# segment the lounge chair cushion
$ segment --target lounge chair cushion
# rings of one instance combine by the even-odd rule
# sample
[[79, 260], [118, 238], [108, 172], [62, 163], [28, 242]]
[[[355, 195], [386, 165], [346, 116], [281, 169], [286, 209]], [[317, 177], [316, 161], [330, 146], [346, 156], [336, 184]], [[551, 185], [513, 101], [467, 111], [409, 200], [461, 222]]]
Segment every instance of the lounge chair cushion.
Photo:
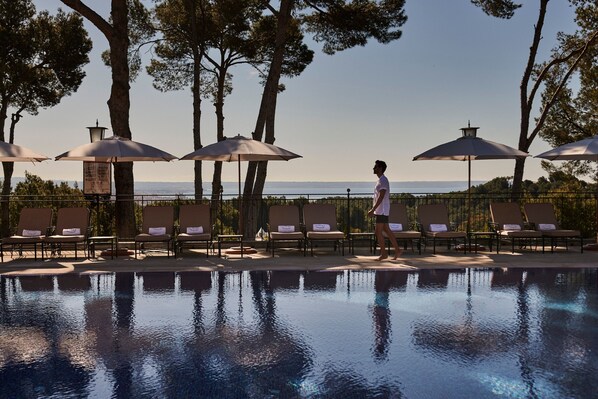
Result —
[[[406, 230], [402, 231], [392, 231], [393, 234], [395, 238], [400, 239], [419, 239], [421, 236], [421, 232], [413, 230], [404, 231]], [[387, 238], [386, 232], [383, 231], [383, 236]]]
[[204, 233], [203, 226], [192, 226], [186, 228], [186, 234], [192, 235], [195, 234], [202, 234]]
[[329, 224], [320, 223], [317, 223], [313, 224], [313, 231], [320, 232], [329, 232], [331, 228]]
[[295, 226], [291, 225], [279, 225], [278, 228], [278, 232], [281, 233], [291, 233], [295, 232]]
[[169, 241], [171, 237], [169, 234], [154, 235], [143, 233], [139, 234], [135, 237], [135, 241], [152, 242], [162, 242]]
[[161, 235], [165, 235], [166, 233], [166, 227], [149, 227], [148, 230], [149, 235], [153, 235], [156, 236]]
[[556, 230], [556, 226], [554, 224], [548, 223], [541, 223], [539, 224], [538, 225], [538, 230], [545, 231], [552, 230]]
[[551, 237], [555, 238], [560, 237], [562, 238], [567, 237], [580, 237], [581, 235], [580, 231], [576, 230], [569, 230], [559, 229], [557, 230], [546, 230], [542, 231], [542, 235], [546, 237]]
[[46, 238], [46, 242], [51, 243], [79, 243], [85, 241], [85, 237], [82, 235], [53, 235]]
[[339, 231], [324, 231], [326, 232], [318, 231], [309, 231], [311, 232], [307, 232], [307, 236], [309, 239], [316, 240], [337, 240], [344, 239], [344, 233], [343, 233]]
[[5, 244], [31, 244], [43, 242], [42, 241], [44, 238], [45, 240], [45, 236], [33, 236], [29, 237], [14, 235], [16, 236], [13, 236], [2, 239], [2, 243]]
[[25, 237], [38, 237], [42, 235], [42, 232], [39, 230], [30, 230], [24, 229], [22, 232], [22, 236]]
[[425, 235], [429, 237], [443, 239], [447, 239], [462, 238], [467, 236], [468, 235], [464, 232], [456, 231], [448, 231], [434, 232], [428, 231]]
[[66, 228], [62, 230], [62, 235], [66, 236], [70, 236], [79, 235], [81, 234], [80, 228]]
[[207, 233], [193, 234], [185, 233], [181, 233], [176, 237], [177, 241], [207, 241], [211, 240], [211, 234]]
[[303, 233], [301, 232], [291, 232], [287, 233], [281, 232], [271, 232], [270, 236], [271, 240], [300, 240], [304, 238]]
[[394, 232], [398, 232], [403, 231], [403, 227], [401, 223], [389, 223], [390, 230]]
[[533, 230], [503, 230], [499, 232], [500, 236], [504, 237], [513, 238], [539, 238], [542, 236], [542, 232], [537, 231]]
[[517, 224], [504, 224], [503, 226], [503, 230], [514, 231], [520, 231], [522, 230], [521, 225]]

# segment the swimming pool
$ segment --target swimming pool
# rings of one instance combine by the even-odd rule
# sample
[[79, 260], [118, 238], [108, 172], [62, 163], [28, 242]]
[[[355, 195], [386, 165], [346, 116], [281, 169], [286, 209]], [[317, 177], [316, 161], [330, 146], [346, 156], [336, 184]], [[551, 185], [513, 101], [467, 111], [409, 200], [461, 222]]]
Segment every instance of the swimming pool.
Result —
[[199, 397], [208, 398], [585, 398], [598, 396], [598, 277], [596, 269], [539, 269], [479, 270], [471, 269], [409, 272], [377, 271], [307, 272], [241, 272], [125, 273], [90, 275], [3, 277], [0, 282], [0, 398], [82, 397], [167, 398]]

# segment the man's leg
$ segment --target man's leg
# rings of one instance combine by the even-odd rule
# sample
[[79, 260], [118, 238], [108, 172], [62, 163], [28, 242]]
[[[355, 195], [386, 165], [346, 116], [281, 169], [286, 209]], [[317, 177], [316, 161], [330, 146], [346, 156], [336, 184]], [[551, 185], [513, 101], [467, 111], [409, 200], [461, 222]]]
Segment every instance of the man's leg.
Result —
[[394, 251], [394, 255], [393, 259], [397, 259], [402, 253], [401, 249], [399, 248], [398, 243], [394, 234], [390, 228], [389, 224], [386, 222], [383, 226], [383, 230], [389, 238], [392, 245], [393, 245]]
[[385, 242], [384, 237], [382, 233], [384, 228], [384, 223], [376, 223], [375, 232], [378, 243], [380, 247], [380, 256], [376, 259], [381, 260], [388, 258], [388, 254], [385, 247]]

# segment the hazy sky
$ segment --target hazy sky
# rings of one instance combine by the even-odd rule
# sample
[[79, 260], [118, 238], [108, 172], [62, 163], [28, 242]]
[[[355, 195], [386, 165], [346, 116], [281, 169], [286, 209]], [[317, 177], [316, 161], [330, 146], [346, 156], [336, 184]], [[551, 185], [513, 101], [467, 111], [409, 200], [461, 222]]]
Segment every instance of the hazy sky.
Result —
[[[511, 20], [499, 20], [486, 15], [467, 0], [408, 0], [406, 6], [408, 20], [403, 29], [403, 37], [387, 46], [372, 42], [365, 47], [352, 49], [330, 56], [323, 54], [317, 44], [312, 43], [316, 58], [300, 77], [284, 80], [287, 90], [279, 96], [277, 109], [276, 144], [304, 156], [297, 160], [270, 163], [268, 179], [272, 181], [358, 181], [371, 179], [373, 160], [384, 159], [389, 166], [387, 175], [391, 181], [467, 180], [467, 163], [452, 161], [411, 161], [414, 156], [434, 146], [458, 137], [470, 119], [472, 126], [480, 126], [478, 136], [516, 147], [518, 138], [519, 114], [519, 84], [528, 53], [539, 5], [537, 0], [522, 1], [524, 5]], [[94, 44], [90, 64], [86, 66], [87, 75], [79, 91], [52, 109], [42, 110], [38, 116], [27, 116], [18, 123], [15, 142], [52, 157], [90, 140], [87, 130], [98, 118], [101, 125], [111, 128], [106, 102], [110, 92], [110, 71], [99, 60], [108, 43], [95, 27], [85, 21]], [[191, 94], [189, 90], [162, 93], [152, 88], [151, 79], [143, 73], [132, 85], [130, 123], [134, 140], [153, 145], [179, 157], [193, 151]], [[234, 90], [225, 103], [225, 136], [249, 135], [254, 127], [262, 89], [252, 69], [240, 67], [232, 70]], [[137, 181], [193, 181], [193, 162], [175, 161], [170, 163], [135, 163], [134, 174]], [[565, 0], [550, 1], [541, 48], [544, 57], [555, 44], [556, 31], [574, 31], [573, 11]], [[40, 164], [15, 163], [15, 176], [22, 176], [26, 170], [48, 179], [82, 180], [82, 163], [46, 161]], [[477, 162], [472, 163], [472, 180], [484, 180], [513, 174], [514, 160]], [[210, 101], [203, 101], [202, 142], [205, 146], [216, 141], [214, 110]], [[535, 179], [544, 174], [537, 159], [527, 159], [524, 178]], [[108, 17], [110, 0], [86, 2], [103, 15]], [[54, 11], [62, 4], [55, 0], [36, 0], [37, 8]], [[224, 164], [224, 181], [236, 181], [236, 164]], [[534, 155], [550, 148], [537, 138], [530, 151]], [[204, 181], [211, 181], [214, 164], [205, 161]]]

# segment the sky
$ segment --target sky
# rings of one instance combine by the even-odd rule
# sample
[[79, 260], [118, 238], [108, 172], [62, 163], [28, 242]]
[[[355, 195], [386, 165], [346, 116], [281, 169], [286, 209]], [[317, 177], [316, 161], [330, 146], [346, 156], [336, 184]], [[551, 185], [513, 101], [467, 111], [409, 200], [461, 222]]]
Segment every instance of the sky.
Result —
[[[300, 76], [282, 80], [287, 89], [278, 98], [276, 121], [276, 145], [302, 155], [302, 159], [269, 163], [268, 181], [373, 181], [372, 168], [374, 160], [384, 160], [388, 163], [387, 177], [392, 181], [467, 180], [467, 163], [454, 161], [412, 161], [413, 157], [437, 145], [457, 138], [468, 123], [479, 128], [479, 137], [517, 147], [520, 120], [519, 85], [528, 54], [539, 5], [537, 0], [526, 0], [511, 20], [490, 18], [467, 0], [407, 0], [405, 9], [408, 17], [400, 39], [384, 46], [372, 40], [367, 46], [347, 50], [331, 56], [323, 54], [318, 43], [308, 42], [315, 53], [314, 60]], [[107, 103], [110, 93], [110, 71], [100, 61], [100, 54], [108, 48], [107, 41], [93, 25], [84, 21], [94, 45], [86, 70], [87, 75], [78, 91], [53, 108], [44, 110], [35, 116], [26, 115], [17, 126], [14, 142], [51, 157], [90, 141], [87, 126], [98, 124], [109, 128], [107, 136], [112, 136]], [[152, 79], [144, 73], [131, 86], [131, 106], [130, 123], [133, 139], [157, 147], [180, 157], [193, 151], [191, 90], [162, 93], [152, 87]], [[225, 102], [225, 136], [251, 135], [257, 115], [262, 88], [254, 71], [243, 66], [233, 69], [233, 91]], [[137, 162], [134, 166], [135, 181], [193, 181], [193, 161]], [[573, 11], [565, 0], [550, 1], [540, 49], [541, 59], [545, 59], [556, 42], [557, 31], [572, 33], [575, 29]], [[47, 161], [39, 164], [16, 163], [14, 176], [23, 176], [27, 170], [45, 179], [82, 180], [81, 162]], [[514, 160], [472, 162], [472, 181], [513, 175]], [[216, 122], [211, 101], [203, 101], [202, 145], [216, 142]], [[524, 178], [534, 180], [545, 174], [538, 159], [527, 158]], [[57, 0], [35, 0], [37, 10], [69, 9]], [[224, 164], [223, 181], [237, 181], [237, 164]], [[110, 0], [86, 2], [107, 19]], [[529, 150], [535, 155], [551, 148], [538, 137]], [[203, 180], [208, 183], [212, 180], [213, 164], [205, 161]]]

